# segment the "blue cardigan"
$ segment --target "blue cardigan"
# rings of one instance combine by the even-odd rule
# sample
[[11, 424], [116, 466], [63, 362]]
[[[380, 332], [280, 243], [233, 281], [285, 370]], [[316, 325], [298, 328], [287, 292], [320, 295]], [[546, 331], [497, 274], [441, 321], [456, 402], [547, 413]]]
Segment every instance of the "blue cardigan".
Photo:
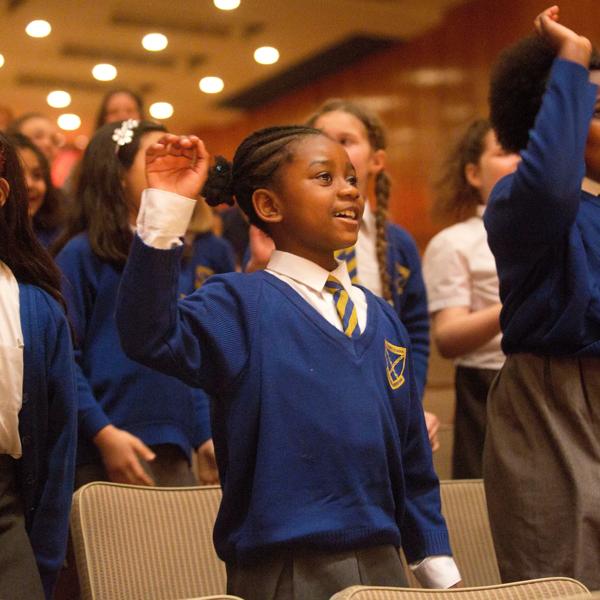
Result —
[[505, 353], [529, 352], [546, 355], [600, 355], [600, 199], [580, 190], [585, 171], [584, 150], [596, 98], [597, 86], [589, 84], [587, 68], [558, 58], [552, 68], [549, 84], [528, 143], [516, 172], [504, 178], [495, 186], [484, 216], [490, 247], [496, 259], [500, 283], [500, 294], [503, 304], [501, 319], [503, 334], [502, 346]]
[[386, 235], [388, 243], [387, 254], [387, 266], [392, 285], [392, 302], [397, 314], [407, 330], [413, 350], [413, 360], [417, 389], [421, 398], [426, 384], [429, 354], [429, 317], [426, 290], [423, 278], [419, 253], [413, 239], [407, 231], [395, 224], [388, 223], [386, 230]]
[[[109, 423], [124, 429], [143, 440], [147, 445], [176, 444], [188, 458], [192, 450], [211, 437], [209, 409], [209, 400], [204, 392], [193, 389], [178, 380], [143, 366], [127, 358], [120, 346], [114, 315], [115, 306], [121, 271], [110, 263], [100, 260], [92, 251], [87, 234], [83, 233], [70, 240], [56, 258], [64, 276], [63, 289], [77, 341], [75, 356], [80, 368], [78, 380], [79, 414], [79, 440], [77, 456], [78, 465], [99, 460], [98, 451], [92, 441], [97, 432]], [[191, 276], [179, 289], [180, 294], [185, 295], [194, 291]], [[190, 274], [194, 264], [190, 261]]]
[[429, 555], [450, 554], [447, 532], [440, 510], [439, 492], [421, 406], [416, 388], [408, 334], [389, 305], [366, 290], [368, 309], [367, 328], [356, 340], [347, 337], [324, 319], [289, 286], [268, 273], [232, 274], [213, 278], [202, 289], [177, 303], [177, 282], [180, 250], [152, 250], [136, 237], [122, 279], [117, 308], [117, 321], [124, 350], [133, 358], [206, 390], [214, 399], [213, 433], [224, 495], [213, 535], [218, 555], [227, 563], [248, 563], [284, 549], [310, 548], [335, 551], [361, 548], [382, 544], [402, 545], [410, 562]]
[[76, 418], [77, 402], [74, 378], [74, 365], [70, 331], [63, 311], [51, 297], [37, 287], [27, 284], [19, 284], [21, 325], [24, 337], [24, 367], [23, 404], [19, 416], [19, 430], [23, 451], [22, 457], [18, 462], [18, 484], [24, 508], [26, 526], [47, 598], [50, 598], [57, 575], [65, 557], [68, 523], [73, 487], [76, 444]]

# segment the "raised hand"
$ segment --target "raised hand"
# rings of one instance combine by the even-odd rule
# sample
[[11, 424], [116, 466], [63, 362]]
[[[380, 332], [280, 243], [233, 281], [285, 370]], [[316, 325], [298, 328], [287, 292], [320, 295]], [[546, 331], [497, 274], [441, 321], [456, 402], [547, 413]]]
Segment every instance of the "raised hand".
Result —
[[579, 35], [570, 29], [559, 23], [559, 7], [555, 5], [541, 12], [535, 19], [534, 24], [537, 33], [549, 43], [557, 52], [558, 56], [581, 64], [587, 68], [589, 64], [592, 48], [591, 42], [586, 38]]
[[146, 154], [146, 175], [149, 186], [155, 188], [173, 192], [183, 196], [194, 198], [199, 195], [207, 176], [209, 164], [209, 155], [202, 141], [196, 136], [179, 136], [172, 134], [166, 134], [157, 142], [148, 147]]

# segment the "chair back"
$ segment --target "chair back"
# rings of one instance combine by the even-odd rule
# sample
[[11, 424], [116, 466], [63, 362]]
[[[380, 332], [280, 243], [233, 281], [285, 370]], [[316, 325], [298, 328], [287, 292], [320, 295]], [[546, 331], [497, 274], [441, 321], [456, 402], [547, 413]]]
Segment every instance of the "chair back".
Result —
[[[448, 528], [453, 555], [462, 576], [464, 587], [488, 586], [500, 584], [501, 580], [496, 557], [487, 510], [483, 480], [445, 480], [440, 482], [440, 490], [443, 514]], [[407, 577], [411, 587], [419, 587], [418, 581], [407, 567]]]
[[545, 600], [555, 598], [574, 600], [592, 600], [593, 597], [584, 585], [574, 579], [559, 577], [555, 577], [482, 587], [460, 588], [445, 590], [441, 590], [368, 586], [352, 586], [333, 595], [330, 600]]
[[80, 488], [74, 495], [71, 517], [71, 527], [82, 596], [83, 600], [165, 600], [226, 594], [226, 573], [224, 563], [219, 560], [213, 547], [212, 532], [221, 497], [220, 486], [173, 488], [148, 487], [99, 482], [94, 482]]

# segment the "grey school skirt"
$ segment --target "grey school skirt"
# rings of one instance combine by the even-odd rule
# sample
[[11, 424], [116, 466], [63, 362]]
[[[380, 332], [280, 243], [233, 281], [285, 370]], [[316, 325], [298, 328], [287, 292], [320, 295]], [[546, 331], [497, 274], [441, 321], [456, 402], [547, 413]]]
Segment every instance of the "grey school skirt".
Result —
[[527, 354], [510, 355], [490, 389], [488, 400], [488, 424], [484, 453], [484, 479], [491, 525], [502, 578], [504, 582], [548, 576], [568, 576], [579, 580], [591, 589], [600, 589], [600, 357], [545, 357]]

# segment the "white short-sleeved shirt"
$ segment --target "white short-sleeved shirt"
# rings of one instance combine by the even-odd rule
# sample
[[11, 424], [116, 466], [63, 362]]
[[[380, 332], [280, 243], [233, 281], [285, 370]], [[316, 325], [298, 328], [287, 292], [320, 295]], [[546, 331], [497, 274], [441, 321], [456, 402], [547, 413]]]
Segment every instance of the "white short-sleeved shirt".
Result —
[[0, 260], [0, 454], [7, 454], [15, 458], [20, 458], [22, 453], [21, 443], [18, 429], [19, 421], [18, 417], [22, 404], [23, 370], [23, 336], [21, 328], [18, 284], [11, 270]]
[[[477, 311], [500, 302], [499, 293], [499, 284], [494, 257], [487, 243], [487, 237], [482, 218], [484, 207], [480, 207], [477, 215], [443, 230], [430, 241], [423, 258], [423, 273], [428, 296], [428, 307], [430, 314], [452, 307], [467, 307], [472, 311]], [[500, 369], [504, 363], [505, 357], [500, 348], [501, 333], [475, 351], [460, 357], [454, 362], [458, 365], [475, 368]]]

